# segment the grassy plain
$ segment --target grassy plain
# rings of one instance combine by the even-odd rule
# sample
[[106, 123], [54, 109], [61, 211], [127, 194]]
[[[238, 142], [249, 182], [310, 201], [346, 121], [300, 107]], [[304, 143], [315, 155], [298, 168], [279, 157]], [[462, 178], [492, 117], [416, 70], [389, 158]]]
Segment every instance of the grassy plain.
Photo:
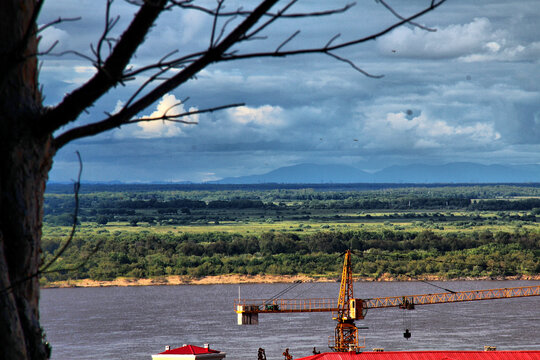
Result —
[[[81, 222], [77, 229], [79, 234], [91, 234], [123, 232], [137, 232], [146, 231], [159, 234], [170, 233], [197, 233], [218, 232], [261, 235], [261, 233], [274, 231], [300, 233], [314, 233], [320, 231], [341, 231], [352, 230], [381, 231], [406, 231], [417, 232], [428, 230], [438, 233], [459, 232], [479, 232], [483, 231], [500, 232], [511, 232], [520, 230], [536, 231], [540, 229], [540, 223], [524, 220], [510, 220], [498, 219], [502, 215], [492, 211], [470, 213], [465, 211], [449, 212], [432, 212], [420, 209], [416, 212], [410, 212], [406, 214], [427, 214], [426, 218], [407, 218], [401, 213], [388, 212], [342, 213], [339, 219], [318, 218], [314, 217], [308, 220], [265, 220], [254, 218], [248, 218], [238, 221], [198, 221], [193, 223], [178, 225], [163, 223], [150, 223], [142, 221], [135, 226], [131, 225], [128, 221], [112, 221], [105, 224], [98, 224], [93, 221]], [[71, 226], [61, 226], [45, 223], [44, 230], [44, 235], [56, 235], [69, 233]], [[528, 212], [521, 212], [511, 211], [503, 214], [522, 218], [527, 216]], [[429, 214], [435, 214], [442, 215], [434, 217]], [[147, 211], [143, 216], [149, 216]]]
[[[315, 233], [322, 230], [329, 231], [364, 230], [369, 231], [402, 231], [419, 232], [425, 230], [429, 230], [435, 233], [443, 233], [456, 232], [467, 233], [489, 231], [494, 233], [499, 232], [512, 232], [517, 230], [538, 231], [540, 227], [539, 223], [529, 224], [499, 224], [495, 225], [487, 224], [482, 224], [471, 226], [466, 226], [446, 223], [418, 224], [414, 222], [398, 221], [381, 221], [333, 223], [311, 223], [287, 221], [276, 223], [254, 222], [247, 223], [225, 222], [219, 224], [171, 225], [154, 225], [142, 224], [135, 227], [126, 222], [112, 222], [105, 225], [97, 225], [92, 222], [82, 222], [77, 229], [77, 233], [81, 235], [88, 235], [108, 233], [113, 234], [119, 232], [133, 233], [148, 232], [159, 234], [173, 234], [192, 233], [201, 234], [210, 232], [259, 235], [266, 232]], [[44, 236], [68, 236], [72, 226], [54, 226], [46, 225], [43, 232]]]

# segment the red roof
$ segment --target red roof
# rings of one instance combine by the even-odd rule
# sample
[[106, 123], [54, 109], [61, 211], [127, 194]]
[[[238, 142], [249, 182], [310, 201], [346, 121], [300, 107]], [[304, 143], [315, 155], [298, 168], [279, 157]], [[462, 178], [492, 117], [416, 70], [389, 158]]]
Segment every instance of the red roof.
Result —
[[167, 350], [163, 352], [159, 353], [160, 354], [166, 354], [187, 355], [197, 355], [202, 354], [219, 353], [219, 351], [210, 349], [209, 348], [201, 347], [190, 345], [187, 345], [174, 349]]
[[392, 351], [355, 353], [337, 352], [331, 352], [314, 355], [298, 359], [296, 360], [540, 360], [540, 351], [531, 351]]

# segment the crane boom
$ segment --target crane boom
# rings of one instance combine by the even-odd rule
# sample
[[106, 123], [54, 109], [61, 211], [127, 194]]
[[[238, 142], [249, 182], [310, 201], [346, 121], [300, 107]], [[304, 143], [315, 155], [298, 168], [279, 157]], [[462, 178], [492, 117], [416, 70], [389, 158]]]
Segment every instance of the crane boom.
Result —
[[[408, 304], [419, 305], [486, 300], [534, 296], [540, 296], [540, 286], [527, 286], [521, 287], [467, 291], [430, 294], [389, 297], [385, 297], [366, 299], [354, 299], [357, 303], [361, 301], [364, 309], [386, 308], [393, 307], [407, 308]], [[274, 299], [270, 302], [262, 299], [235, 299], [235, 307], [237, 313], [287, 313], [310, 312], [338, 312], [338, 300], [331, 298], [315, 298], [311, 299]]]
[[527, 287], [504, 288], [494, 289], [478, 290], [454, 292], [449, 292], [433, 294], [416, 295], [367, 299], [363, 299], [364, 308], [368, 309], [394, 307], [409, 309], [415, 305], [420, 305], [446, 303], [472, 301], [500, 299], [533, 296], [540, 296], [540, 286], [529, 286]]
[[[398, 307], [402, 309], [412, 310], [418, 305], [501, 299], [534, 296], [540, 296], [540, 286], [532, 286], [452, 292], [429, 294], [373, 298], [369, 299], [353, 298], [353, 287], [351, 253], [349, 249], [345, 254], [341, 280], [339, 298], [335, 299], [283, 299], [273, 298], [269, 300], [254, 300], [238, 299], [235, 304], [239, 325], [258, 324], [258, 313], [287, 313], [310, 312], [334, 312], [333, 319], [337, 321], [334, 337], [331, 338], [329, 347], [336, 351], [355, 351], [363, 347], [358, 344], [358, 329], [353, 321], [363, 319], [368, 309]], [[408, 333], [410, 338], [410, 334], [407, 329], [404, 336]]]

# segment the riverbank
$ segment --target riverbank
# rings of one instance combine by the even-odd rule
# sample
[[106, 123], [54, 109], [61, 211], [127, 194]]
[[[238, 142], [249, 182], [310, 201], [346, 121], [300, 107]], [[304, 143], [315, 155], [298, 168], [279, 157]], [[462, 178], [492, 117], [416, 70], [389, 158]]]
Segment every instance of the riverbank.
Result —
[[[121, 277], [114, 280], [103, 281], [99, 280], [85, 279], [59, 281], [43, 284], [41, 288], [63, 288], [86, 287], [115, 287], [138, 286], [179, 285], [202, 285], [225, 284], [272, 283], [317, 282], [337, 282], [340, 278], [321, 276], [293, 275], [248, 275], [228, 274], [230, 275], [207, 276], [199, 278], [195, 278], [187, 276], [168, 276], [152, 278], [141, 278], [143, 279]], [[431, 275], [417, 278], [399, 277], [394, 277], [384, 273], [380, 278], [359, 278], [355, 277], [355, 281], [364, 281], [368, 282], [381, 281], [448, 281], [465, 280], [469, 281], [482, 280], [529, 280], [540, 281], [540, 275], [528, 275], [505, 277], [499, 277], [493, 278], [489, 277], [445, 279], [439, 276]]]
[[202, 285], [225, 284], [267, 283], [291, 283], [300, 281], [303, 282], [333, 282], [337, 280], [326, 277], [311, 277], [303, 275], [296, 275], [292, 276], [282, 275], [243, 275], [231, 274], [229, 275], [207, 276], [199, 278], [184, 276], [167, 276], [152, 278], [127, 278], [123, 277], [108, 281], [85, 279], [50, 282], [42, 286], [42, 288], [88, 287], [135, 286], [177, 285]]

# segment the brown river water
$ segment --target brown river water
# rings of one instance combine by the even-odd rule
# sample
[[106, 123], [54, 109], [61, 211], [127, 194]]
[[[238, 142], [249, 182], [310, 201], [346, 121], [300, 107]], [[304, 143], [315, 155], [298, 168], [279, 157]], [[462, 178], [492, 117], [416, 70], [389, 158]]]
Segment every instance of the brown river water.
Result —
[[[42, 289], [41, 294], [41, 320], [52, 349], [52, 359], [151, 359], [151, 355], [163, 351], [166, 345], [177, 347], [187, 344], [202, 346], [208, 342], [211, 348], [226, 352], [226, 359], [256, 360], [258, 347], [263, 347], [269, 360], [280, 360], [286, 347], [295, 358], [311, 355], [314, 347], [323, 352], [328, 351], [328, 337], [333, 335], [335, 324], [330, 313], [281, 314], [260, 314], [259, 325], [238, 326], [233, 301], [239, 297], [253, 299], [269, 299], [292, 284], [271, 284], [154, 286]], [[368, 327], [360, 331], [366, 342], [366, 349], [383, 348], [388, 351], [395, 350], [482, 350], [485, 345], [496, 346], [498, 350], [540, 350], [540, 296], [533, 297], [418, 306], [412, 311], [393, 309], [373, 309], [368, 312], [365, 320], [356, 322], [358, 327]], [[361, 298], [436, 293], [443, 291], [423, 282], [359, 282], [354, 284], [354, 297]], [[431, 283], [456, 291], [538, 285], [540, 281], [454, 281]], [[285, 294], [282, 298], [338, 298], [339, 283], [304, 283]], [[413, 336], [408, 340], [403, 337], [404, 329], [409, 329]]]

